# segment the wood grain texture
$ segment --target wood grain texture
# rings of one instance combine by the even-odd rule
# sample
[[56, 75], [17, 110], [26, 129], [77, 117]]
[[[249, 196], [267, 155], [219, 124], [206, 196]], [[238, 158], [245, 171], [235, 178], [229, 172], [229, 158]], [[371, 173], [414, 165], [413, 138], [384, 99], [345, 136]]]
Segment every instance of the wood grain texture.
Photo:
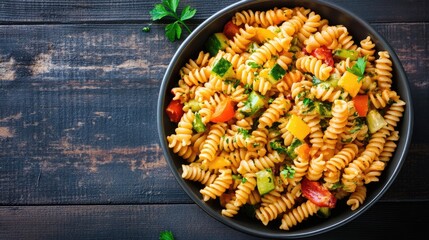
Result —
[[[158, 1], [129, 0], [125, 1], [121, 0], [77, 0], [73, 1], [61, 0], [4, 0], [0, 5], [0, 23], [29, 23], [33, 22], [56, 23], [102, 22], [100, 21], [109, 22], [149, 21], [150, 17], [149, 12]], [[369, 22], [427, 22], [429, 18], [426, 14], [428, 10], [428, 5], [426, 0], [401, 0], [397, 1], [383, 0], [372, 1], [370, 6], [365, 2], [357, 0], [326, 0], [326, 2], [332, 3], [344, 8], [356, 14]], [[208, 4], [204, 1], [194, 0], [181, 0], [179, 10], [187, 5], [197, 9], [197, 13], [193, 21], [200, 21], [206, 19], [218, 11], [238, 1], [226, 0], [219, 0], [214, 4]]]
[[[148, 11], [162, 0], [1, 0], [0, 5], [0, 239], [14, 240], [89, 239], [157, 239], [162, 230], [171, 230], [177, 239], [260, 239], [228, 227], [210, 217], [190, 199], [178, 184], [166, 162], [160, 149], [156, 125], [157, 98], [163, 75], [175, 51], [183, 40], [172, 43], [165, 38], [164, 30], [167, 21], [152, 22]], [[398, 176], [389, 189], [373, 207], [351, 222], [333, 231], [307, 239], [379, 239], [414, 238], [425, 233], [429, 211], [429, 188], [427, 184], [427, 170], [429, 166], [429, 131], [427, 127], [429, 96], [429, 45], [429, 9], [427, 0], [374, 0], [325, 0], [339, 5], [368, 21], [390, 44], [399, 57], [407, 74], [412, 92], [415, 115], [413, 140], [408, 155]], [[206, 1], [194, 0], [181, 0], [179, 9], [188, 4], [197, 9], [196, 17], [189, 21], [192, 30], [214, 13], [237, 1], [229, 0]], [[148, 34], [141, 31], [142, 26], [152, 26]]]
[[[61, 240], [76, 239], [82, 240], [91, 239], [140, 239], [157, 239], [161, 231], [170, 230], [176, 239], [234, 239], [238, 240], [242, 239], [251, 240], [261, 239], [236, 230], [225, 225], [212, 218], [194, 204], [173, 204], [169, 205], [104, 205], [58, 206], [0, 207], [0, 238], [11, 240], [26, 239], [39, 240], [63, 239]], [[364, 239], [371, 240], [379, 239], [414, 238], [425, 233], [427, 214], [429, 214], [429, 202], [404, 203], [388, 203], [376, 204], [360, 216], [346, 224], [329, 232], [306, 238], [307, 239], [331, 240], [340, 239], [359, 240]], [[402, 222], [401, 226], [394, 228], [398, 221]]]
[[[0, 203], [16, 205], [47, 204], [160, 203], [190, 203], [191, 201], [176, 182], [162, 155], [155, 126], [157, 98], [160, 83], [169, 62], [180, 42], [170, 43], [164, 38], [163, 25], [155, 24], [150, 33], [141, 33], [139, 24], [90, 24], [86, 25], [0, 25], [0, 57], [1, 61], [0, 68], [0, 172], [1, 176]], [[426, 23], [398, 24], [372, 24], [391, 44], [403, 64], [411, 85], [415, 109], [423, 109], [429, 104], [427, 75], [429, 63], [427, 52], [428, 32]], [[428, 128], [419, 128], [414, 133], [409, 155], [397, 180], [386, 194], [382, 201], [417, 200], [427, 200], [429, 190], [426, 184], [424, 170], [428, 168]], [[416, 126], [423, 126], [428, 116], [427, 111], [416, 111]], [[401, 39], [413, 39], [411, 45]]]

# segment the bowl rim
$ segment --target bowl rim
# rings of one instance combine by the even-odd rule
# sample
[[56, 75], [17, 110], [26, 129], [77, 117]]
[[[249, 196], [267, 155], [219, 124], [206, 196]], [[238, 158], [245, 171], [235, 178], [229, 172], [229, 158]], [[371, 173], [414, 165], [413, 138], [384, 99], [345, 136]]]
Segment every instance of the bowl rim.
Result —
[[[198, 25], [180, 45], [172, 57], [162, 80], [158, 97], [157, 108], [157, 126], [160, 143], [164, 156], [178, 183], [191, 199], [206, 213], [218, 221], [228, 226], [245, 233], [252, 235], [261, 237], [290, 239], [297, 238], [308, 237], [324, 233], [344, 225], [356, 218], [368, 209], [383, 196], [385, 192], [389, 189], [399, 173], [406, 158], [411, 143], [414, 121], [414, 113], [409, 82], [405, 72], [403, 66], [395, 52], [387, 41], [367, 22], [352, 12], [342, 7], [323, 0], [296, 0], [280, 1], [260, 0], [256, 1], [248, 0], [242, 0], [229, 5], [223, 9], [218, 11]], [[400, 129], [401, 136], [397, 144], [398, 145], [392, 158], [398, 159], [398, 163], [394, 167], [382, 187], [373, 198], [366, 200], [362, 205], [340, 221], [311, 231], [295, 232], [291, 231], [271, 232], [263, 232], [250, 228], [241, 225], [232, 219], [223, 216], [208, 205], [198, 196], [194, 193], [179, 173], [171, 157], [171, 151], [166, 140], [166, 133], [163, 124], [165, 120], [164, 105], [165, 107], [165, 96], [170, 79], [174, 78], [173, 71], [174, 65], [182, 57], [183, 51], [189, 43], [195, 40], [203, 30], [209, 26], [212, 22], [230, 13], [245, 9], [255, 9], [255, 6], [265, 4], [274, 6], [279, 5], [301, 6], [306, 5], [321, 5], [343, 13], [364, 26], [373, 39], [377, 39], [383, 46], [383, 50], [388, 51], [392, 61], [395, 65], [397, 75], [395, 79], [398, 83], [398, 88], [402, 89], [401, 99], [406, 102], [406, 107], [401, 120], [404, 126]]]

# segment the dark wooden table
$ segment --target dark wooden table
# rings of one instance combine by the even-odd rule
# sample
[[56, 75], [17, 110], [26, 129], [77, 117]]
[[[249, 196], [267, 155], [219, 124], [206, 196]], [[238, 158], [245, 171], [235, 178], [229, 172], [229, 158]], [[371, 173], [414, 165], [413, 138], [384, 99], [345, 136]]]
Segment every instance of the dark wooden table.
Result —
[[[180, 41], [172, 43], [165, 38], [164, 31], [165, 23], [150, 21], [149, 10], [160, 1], [124, 0], [2, 0], [0, 4], [0, 239], [157, 239], [162, 230], [171, 230], [177, 239], [258, 239], [228, 227], [210, 217], [191, 201], [175, 180], [162, 154], [155, 125], [157, 97], [164, 72]], [[313, 239], [377, 239], [395, 237], [412, 237], [427, 231], [429, 208], [429, 110], [429, 13], [428, 0], [330, 0], [335, 3], [350, 10], [367, 21], [390, 43], [402, 62], [410, 83], [416, 112], [412, 144], [402, 170], [391, 187], [375, 205], [357, 219], [335, 230], [318, 236]], [[197, 0], [182, 0], [180, 6], [189, 5], [197, 9], [197, 15], [189, 22], [192, 29], [217, 11], [234, 2], [230, 0], [201, 1]], [[151, 25], [150, 33], [141, 32], [142, 27]]]

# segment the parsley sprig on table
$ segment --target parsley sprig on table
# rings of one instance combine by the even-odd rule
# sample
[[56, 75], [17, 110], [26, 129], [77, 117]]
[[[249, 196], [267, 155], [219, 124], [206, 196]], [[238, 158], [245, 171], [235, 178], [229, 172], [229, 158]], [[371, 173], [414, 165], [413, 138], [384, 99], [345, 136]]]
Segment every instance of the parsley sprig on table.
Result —
[[159, 20], [165, 17], [171, 18], [175, 21], [165, 26], [165, 32], [168, 39], [172, 42], [180, 39], [182, 32], [182, 26], [189, 32], [191, 32], [190, 28], [186, 25], [185, 21], [193, 17], [196, 13], [196, 9], [191, 8], [189, 5], [185, 6], [180, 15], [177, 12], [178, 5], [180, 0], [162, 0], [162, 3], [156, 4], [150, 12], [151, 18], [154, 21]]

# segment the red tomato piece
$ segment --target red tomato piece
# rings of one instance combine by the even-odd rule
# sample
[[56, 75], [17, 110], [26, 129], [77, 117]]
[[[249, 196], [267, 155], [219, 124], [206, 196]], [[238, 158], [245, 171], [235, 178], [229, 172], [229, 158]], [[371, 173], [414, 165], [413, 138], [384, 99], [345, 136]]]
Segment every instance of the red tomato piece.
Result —
[[179, 122], [184, 113], [182, 107], [183, 109], [183, 104], [179, 101], [181, 100], [172, 100], [169, 104], [166, 109], [166, 112], [171, 122]]
[[320, 207], [325, 207], [334, 208], [336, 204], [336, 200], [337, 200], [333, 194], [324, 186], [319, 182], [317, 181], [311, 181], [304, 177], [302, 181], [301, 182], [301, 188], [303, 196], [305, 197], [316, 205]]
[[323, 47], [316, 48], [311, 54], [313, 56], [319, 59], [324, 61], [324, 63], [332, 67], [334, 67], [334, 60], [332, 55], [332, 51], [325, 46], [321, 46]]
[[227, 38], [232, 39], [238, 32], [239, 34], [239, 26], [238, 26], [231, 22], [233, 21], [228, 21], [225, 25], [223, 31]]
[[219, 104], [216, 108], [214, 113], [210, 121], [217, 123], [218, 122], [226, 122], [233, 118], [235, 114], [234, 106], [231, 100], [232, 99], [227, 98]]
[[364, 94], [366, 95], [357, 95], [352, 99], [356, 110], [357, 111], [359, 116], [361, 117], [365, 117], [367, 115], [369, 106], [368, 95]]

